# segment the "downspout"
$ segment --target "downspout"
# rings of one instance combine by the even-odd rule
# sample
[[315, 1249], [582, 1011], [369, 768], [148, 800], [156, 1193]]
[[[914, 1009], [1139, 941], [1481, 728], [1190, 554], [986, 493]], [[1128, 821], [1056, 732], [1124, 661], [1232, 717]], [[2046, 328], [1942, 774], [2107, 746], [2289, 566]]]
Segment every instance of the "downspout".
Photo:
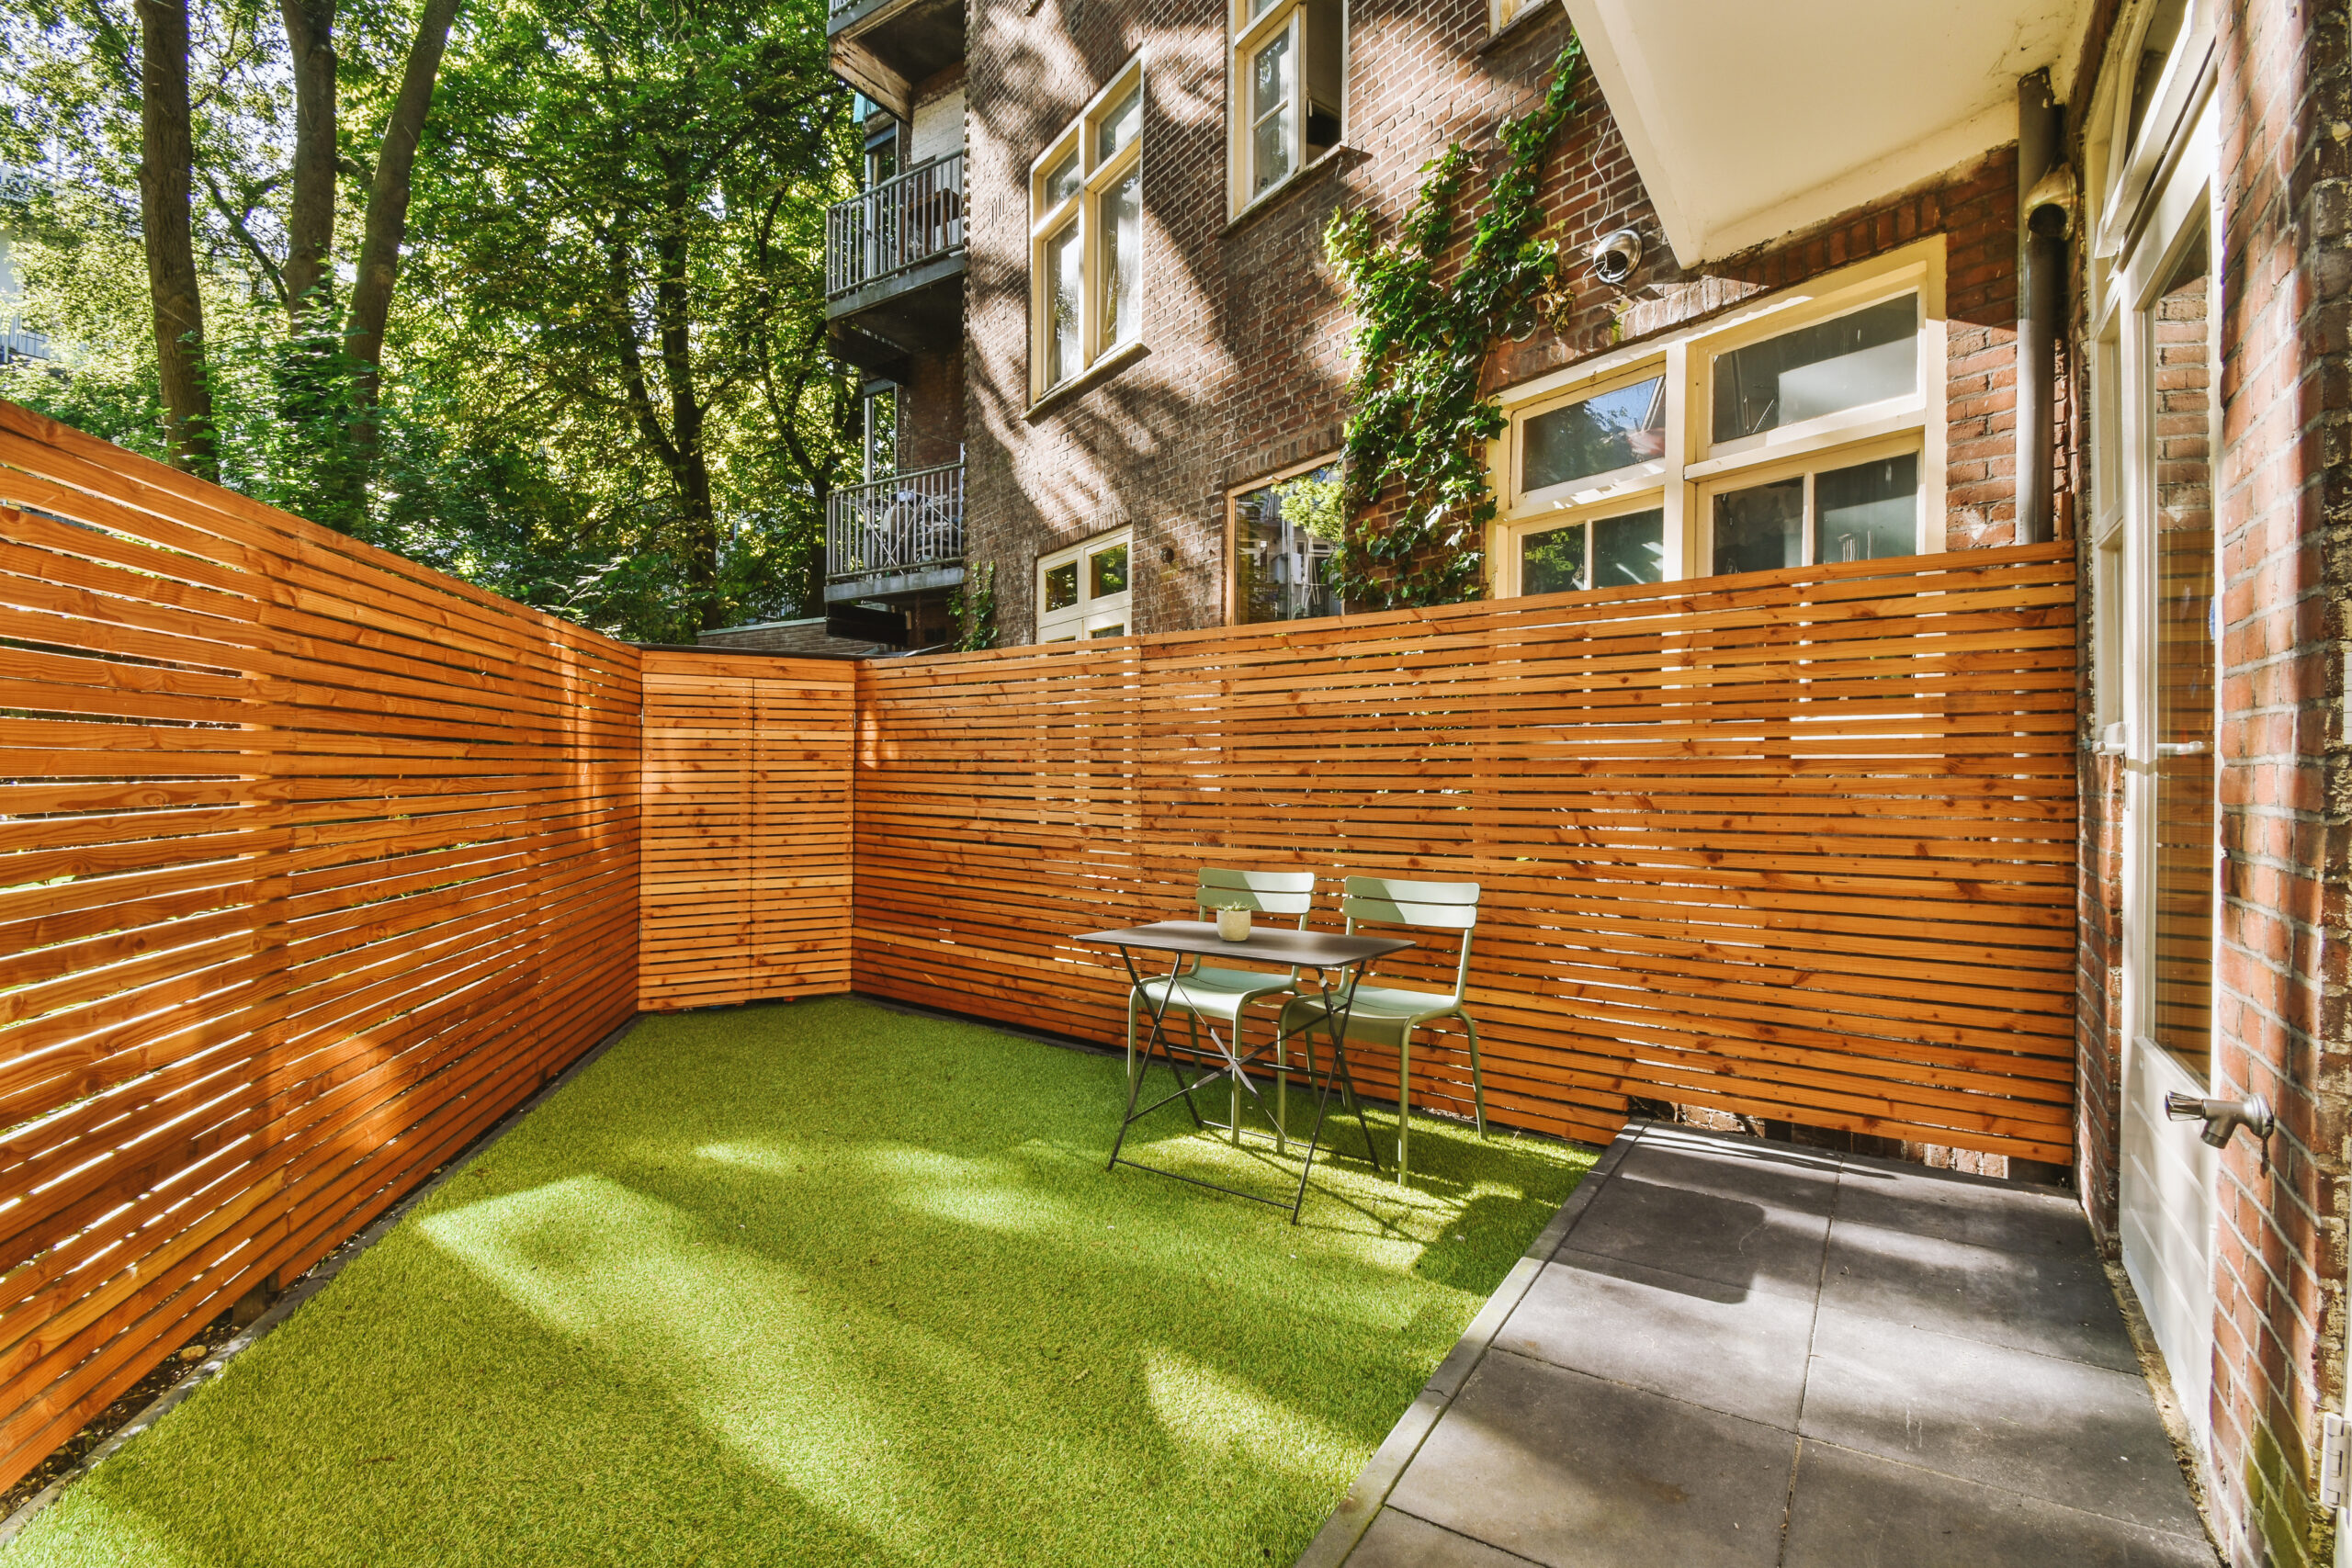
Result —
[[2019, 261], [2017, 402], [2018, 458], [2017, 538], [2026, 544], [2047, 542], [2054, 536], [2057, 342], [2063, 329], [2069, 236], [2073, 223], [2075, 178], [2064, 153], [2064, 108], [2052, 102], [2047, 69], [2019, 79], [2018, 163]]

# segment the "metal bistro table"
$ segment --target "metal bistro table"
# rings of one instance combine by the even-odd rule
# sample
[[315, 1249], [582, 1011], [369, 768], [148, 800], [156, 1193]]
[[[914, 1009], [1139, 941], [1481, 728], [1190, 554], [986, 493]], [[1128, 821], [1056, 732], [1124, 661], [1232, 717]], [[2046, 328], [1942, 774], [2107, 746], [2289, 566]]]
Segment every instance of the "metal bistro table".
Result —
[[[1260, 928], [1241, 943], [1220, 941], [1213, 921], [1168, 920], [1131, 929], [1091, 933], [1080, 941], [1117, 948], [1136, 988], [1143, 987], [1134, 954], [1138, 951], [1170, 953], [1171, 965], [1139, 1061], [1130, 1060], [1125, 1112], [1106, 1170], [1123, 1164], [1290, 1211], [1294, 1224], [1298, 1219], [1331, 1093], [1336, 1086], [1357, 1114], [1374, 1171], [1381, 1166], [1348, 1070], [1345, 1051], [1346, 1027], [1356, 988], [1369, 962], [1414, 946], [1410, 940]], [[1322, 1076], [1315, 1122], [1295, 1193], [1290, 1203], [1121, 1157], [1126, 1134], [1139, 1119], [1178, 1099], [1184, 1100], [1197, 1128], [1228, 1131], [1237, 1146], [1240, 1139], [1240, 1096], [1246, 1091], [1272, 1125], [1277, 1153], [1286, 1153], [1286, 1090], [1291, 1069], [1284, 1059], [1261, 1073], [1277, 1079], [1277, 1108], [1270, 1114], [1249, 1069], [1275, 1048], [1272, 1043], [1243, 1053], [1238, 1021], [1230, 1043], [1212, 1026], [1206, 1031], [1215, 1049], [1201, 1047], [1197, 1014], [1193, 1044], [1180, 1047], [1165, 1034], [1165, 1016], [1175, 1003], [1186, 958], [1245, 959], [1314, 971], [1325, 1005], [1321, 1014], [1331, 1058]], [[1203, 1117], [1193, 1093], [1220, 1077], [1231, 1081], [1230, 1122], [1216, 1123]], [[1138, 1110], [1136, 1102], [1156, 1051], [1178, 1084], [1176, 1091]], [[1179, 1050], [1193, 1057], [1201, 1076], [1188, 1080], [1177, 1057]], [[1316, 1081], [1310, 1029], [1308, 1081]], [[1336, 973], [1344, 984], [1336, 993], [1331, 978]]]

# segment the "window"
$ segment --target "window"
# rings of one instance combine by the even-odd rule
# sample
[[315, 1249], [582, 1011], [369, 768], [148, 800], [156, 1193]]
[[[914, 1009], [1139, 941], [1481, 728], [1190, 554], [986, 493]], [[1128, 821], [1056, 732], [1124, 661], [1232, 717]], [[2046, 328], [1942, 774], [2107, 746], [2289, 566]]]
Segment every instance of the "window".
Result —
[[1491, 555], [1495, 592], [1505, 594], [1605, 589], [1689, 576], [1868, 559], [1942, 548], [1941, 243], [1939, 239], [1830, 276], [1686, 336], [1548, 378], [1506, 399], [1510, 423], [1492, 455], [1504, 501]]
[[1139, 339], [1142, 263], [1140, 137], [1144, 108], [1143, 63], [1139, 57], [1118, 74], [1033, 165], [1033, 398], [1063, 385], [1107, 355]]
[[1131, 583], [1130, 577], [1131, 531], [1123, 530], [1042, 558], [1038, 569], [1037, 640], [1042, 643], [1126, 635], [1130, 628]]
[[1556, 527], [1524, 531], [1518, 536], [1516, 568], [1520, 593], [1534, 594], [1638, 585], [1661, 581], [1664, 575], [1665, 527], [1663, 508], [1649, 507]]
[[1345, 63], [1343, 0], [1229, 0], [1233, 39], [1229, 76], [1235, 96], [1231, 117], [1233, 138], [1232, 211], [1238, 213], [1339, 144], [1342, 135]]
[[1230, 622], [1254, 624], [1340, 615], [1342, 605], [1331, 578], [1341, 540], [1341, 472], [1335, 457], [1228, 497]]

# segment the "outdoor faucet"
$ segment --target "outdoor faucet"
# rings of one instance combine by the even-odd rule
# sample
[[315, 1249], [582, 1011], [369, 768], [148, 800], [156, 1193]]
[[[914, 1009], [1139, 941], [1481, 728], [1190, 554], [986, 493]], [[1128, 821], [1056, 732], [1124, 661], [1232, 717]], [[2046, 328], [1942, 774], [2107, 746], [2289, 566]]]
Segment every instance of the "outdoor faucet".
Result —
[[2276, 1126], [2275, 1113], [2267, 1098], [2258, 1093], [2243, 1100], [2204, 1099], [2175, 1090], [2165, 1094], [2164, 1104], [2166, 1114], [2174, 1120], [2203, 1120], [2205, 1126], [2201, 1135], [2204, 1142], [2218, 1149], [2226, 1146], [2237, 1127], [2245, 1126], [2256, 1139], [2261, 1150], [2263, 1168], [2267, 1174], [2268, 1163], [2267, 1141]]

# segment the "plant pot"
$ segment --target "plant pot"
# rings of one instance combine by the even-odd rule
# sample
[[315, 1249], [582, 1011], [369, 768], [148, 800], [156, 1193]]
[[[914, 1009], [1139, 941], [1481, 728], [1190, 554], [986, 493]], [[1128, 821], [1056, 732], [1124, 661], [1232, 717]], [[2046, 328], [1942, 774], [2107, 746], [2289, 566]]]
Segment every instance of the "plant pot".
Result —
[[1216, 912], [1216, 928], [1219, 940], [1229, 942], [1247, 942], [1250, 930], [1250, 912], [1246, 909], [1221, 909]]

